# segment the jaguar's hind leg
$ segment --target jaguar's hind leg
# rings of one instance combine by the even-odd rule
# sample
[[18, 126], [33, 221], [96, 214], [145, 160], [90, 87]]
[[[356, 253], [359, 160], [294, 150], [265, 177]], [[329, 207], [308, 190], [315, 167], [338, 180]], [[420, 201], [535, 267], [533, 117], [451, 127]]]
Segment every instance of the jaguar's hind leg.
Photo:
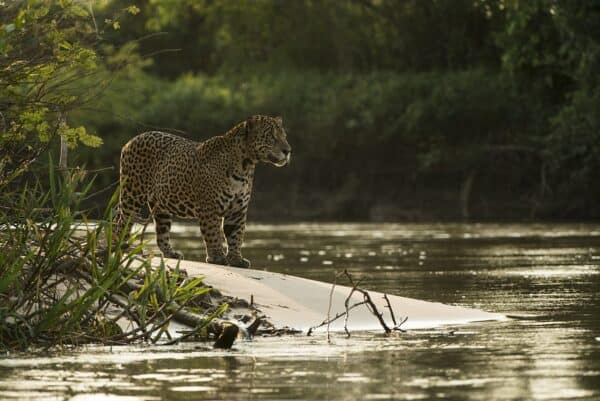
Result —
[[183, 254], [180, 252], [174, 251], [170, 243], [171, 215], [167, 213], [163, 212], [156, 212], [153, 216], [155, 224], [157, 244], [162, 253], [165, 258], [170, 258], [183, 259]]
[[136, 219], [138, 219], [142, 208], [146, 198], [140, 191], [135, 191], [129, 186], [124, 184], [120, 191], [120, 195], [115, 218], [115, 223], [113, 235], [113, 242], [117, 242], [120, 238], [122, 247], [126, 249], [131, 233], [131, 228]]

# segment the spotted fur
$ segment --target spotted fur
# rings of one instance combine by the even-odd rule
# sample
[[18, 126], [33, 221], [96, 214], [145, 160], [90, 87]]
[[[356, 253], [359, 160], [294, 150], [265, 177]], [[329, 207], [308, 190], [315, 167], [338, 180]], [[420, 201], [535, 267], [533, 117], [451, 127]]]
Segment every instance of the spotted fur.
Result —
[[257, 115], [238, 124], [225, 134], [202, 142], [195, 142], [172, 134], [155, 131], [143, 133], [133, 138], [122, 148], [120, 164], [121, 189], [117, 217], [117, 234], [126, 229], [127, 235], [130, 230], [129, 222], [134, 221], [144, 206], [148, 207], [155, 222], [157, 243], [164, 257], [182, 258], [182, 254], [172, 249], [170, 242], [171, 218], [198, 219], [206, 247], [207, 262], [249, 268], [250, 262], [242, 256], [241, 250], [244, 235], [248, 205], [250, 200], [255, 167], [260, 161], [282, 166], [289, 162], [291, 149], [286, 137], [281, 118]]

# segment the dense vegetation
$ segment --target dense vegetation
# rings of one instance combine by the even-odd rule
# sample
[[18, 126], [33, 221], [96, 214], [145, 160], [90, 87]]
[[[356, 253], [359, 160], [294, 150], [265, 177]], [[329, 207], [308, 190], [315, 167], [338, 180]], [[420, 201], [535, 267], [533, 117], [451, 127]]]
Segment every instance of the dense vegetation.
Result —
[[[78, 39], [69, 40], [70, 57], [85, 57], [75, 52], [84, 40], [91, 40], [96, 50], [96, 70], [79, 80], [75, 88], [96, 88], [76, 110], [66, 112], [70, 124], [87, 128], [80, 140], [98, 137], [105, 143], [99, 148], [78, 147], [75, 162], [93, 169], [110, 167], [97, 178], [95, 191], [116, 183], [119, 148], [133, 135], [148, 129], [165, 129], [199, 140], [222, 132], [253, 113], [282, 114], [294, 149], [291, 167], [279, 170], [264, 168], [257, 173], [256, 190], [250, 211], [252, 219], [433, 219], [594, 218], [599, 216], [598, 195], [600, 128], [599, 44], [600, 8], [595, 1], [541, 0], [528, 1], [458, 0], [240, 1], [150, 0], [105, 0], [79, 10], [91, 28]], [[19, 31], [11, 16], [3, 12], [2, 38]], [[88, 206], [103, 210], [110, 190], [90, 199]], [[13, 119], [4, 112], [5, 129]]]
[[[69, 114], [98, 97], [111, 75], [128, 72], [118, 61], [125, 58], [129, 67], [136, 62], [136, 57], [121, 49], [100, 48], [101, 38], [98, 26], [78, 1], [19, 1], [0, 4], [0, 160], [0, 351], [20, 349], [35, 345], [49, 347], [59, 344], [156, 342], [165, 338], [171, 320], [178, 321], [191, 328], [190, 336], [218, 336], [216, 346], [231, 346], [234, 337], [225, 335], [238, 330], [236, 326], [215, 320], [228, 308], [222, 297], [215, 303], [200, 278], [189, 278], [176, 267], [170, 271], [163, 263], [152, 268], [149, 259], [140, 257], [145, 245], [130, 239], [128, 252], [123, 252], [124, 238], [113, 240], [112, 213], [116, 195], [105, 206], [105, 211], [90, 222], [90, 212], [81, 204], [93, 194], [91, 172], [80, 168], [68, 168], [65, 150], [82, 145], [96, 148], [102, 144], [101, 138], [88, 132], [84, 126], [68, 125]], [[60, 164], [58, 169], [50, 156], [59, 139], [61, 143]], [[43, 159], [49, 159], [46, 168], [40, 169]], [[137, 8], [125, 9], [134, 14]]]
[[[135, 41], [146, 64], [124, 78], [116, 78], [102, 99], [71, 118], [105, 139], [100, 151], [80, 152], [79, 161], [95, 168], [118, 165], [118, 150], [133, 134], [158, 127], [200, 140], [222, 132], [252, 113], [282, 114], [294, 149], [292, 165], [284, 170], [260, 169], [250, 219], [433, 219], [594, 218], [600, 216], [598, 182], [600, 134], [599, 42], [600, 8], [594, 1], [541, 0], [531, 1], [360, 0], [350, 1], [136, 1], [110, 1], [96, 11], [97, 15], [115, 13], [135, 2], [141, 13], [122, 17], [119, 30], [107, 29], [103, 38], [108, 47], [123, 48]], [[115, 169], [97, 181], [105, 186], [118, 179]]]

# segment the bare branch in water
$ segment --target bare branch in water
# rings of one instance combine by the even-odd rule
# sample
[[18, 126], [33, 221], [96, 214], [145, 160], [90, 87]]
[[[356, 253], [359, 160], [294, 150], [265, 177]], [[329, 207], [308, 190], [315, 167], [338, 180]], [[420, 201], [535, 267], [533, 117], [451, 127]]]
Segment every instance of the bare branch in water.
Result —
[[[358, 282], [356, 285], [356, 291], [360, 292], [363, 296], [366, 303], [370, 310], [377, 318], [379, 322], [384, 330], [387, 335], [392, 331], [387, 325], [382, 316], [382, 313], [379, 312], [376, 306], [372, 300], [368, 291], [361, 289], [357, 287]], [[351, 284], [355, 285], [352, 277], [346, 269], [344, 272]]]
[[[346, 299], [344, 304], [346, 309], [346, 315], [344, 321], [344, 329], [347, 335], [347, 337], [350, 337], [350, 333], [347, 327], [348, 320], [349, 314], [349, 303], [354, 292], [356, 292], [358, 287], [362, 281], [362, 279], [359, 279], [353, 286], [349, 294]], [[344, 274], [348, 276], [349, 273], [345, 270], [344, 269]], [[358, 303], [361, 305], [365, 304], [364, 300], [363, 302]]]
[[[343, 317], [345, 318], [344, 323], [344, 329], [348, 337], [350, 337], [350, 332], [347, 326], [350, 311], [355, 308], [362, 305], [366, 305], [369, 310], [378, 320], [385, 333], [389, 335], [393, 331], [403, 331], [400, 326], [408, 320], [407, 316], [398, 323], [387, 294], [383, 295], [391, 315], [394, 326], [390, 328], [385, 321], [383, 317], [383, 313], [379, 312], [368, 291], [364, 290], [360, 286], [362, 279], [355, 281], [348, 271], [345, 270], [341, 273], [336, 273], [334, 282], [330, 293], [328, 311], [326, 319], [322, 322], [310, 328], [307, 333], [309, 337], [317, 329], [327, 325], [327, 334], [328, 342], [330, 342], [330, 333], [329, 328], [331, 323]], [[346, 311], [337, 313], [335, 316], [331, 317], [331, 309], [334, 289], [337, 283], [337, 278], [343, 274], [348, 280], [352, 287], [344, 303]], [[351, 297], [357, 292], [363, 294], [363, 300], [350, 305]]]
[[388, 297], [387, 294], [384, 294], [384, 298], [386, 302], [387, 306], [385, 306], [389, 309], [392, 320], [393, 323], [396, 328], [397, 324], [397, 323], [394, 312]]
[[404, 332], [406, 331], [400, 327], [408, 320], [408, 317], [403, 318], [400, 322], [399, 324], [397, 321], [394, 312], [388, 297], [387, 294], [384, 294], [384, 298], [386, 301], [386, 307], [389, 309], [390, 313], [394, 326], [392, 329], [398, 331]]
[[327, 315], [327, 339], [328, 343], [331, 343], [330, 334], [330, 318], [332, 303], [334, 291], [336, 285], [337, 279], [340, 275], [341, 274], [336, 271], [334, 275], [334, 281], [332, 285], [329, 297], [329, 301]]

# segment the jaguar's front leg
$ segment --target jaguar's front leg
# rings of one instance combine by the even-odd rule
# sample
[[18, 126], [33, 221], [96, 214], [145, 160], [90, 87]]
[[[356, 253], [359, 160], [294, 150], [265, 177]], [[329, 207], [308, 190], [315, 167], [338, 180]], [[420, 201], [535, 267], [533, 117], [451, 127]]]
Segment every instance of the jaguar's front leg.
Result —
[[243, 244], [246, 220], [247, 209], [245, 208], [225, 216], [224, 223], [224, 232], [226, 236], [228, 245], [227, 261], [230, 266], [245, 268], [250, 268], [250, 261], [242, 257], [241, 248]]
[[205, 262], [214, 264], [227, 265], [226, 255], [224, 245], [225, 241], [225, 237], [221, 227], [222, 225], [222, 218], [215, 215], [204, 215], [200, 217], [200, 225], [206, 248], [207, 257]]

